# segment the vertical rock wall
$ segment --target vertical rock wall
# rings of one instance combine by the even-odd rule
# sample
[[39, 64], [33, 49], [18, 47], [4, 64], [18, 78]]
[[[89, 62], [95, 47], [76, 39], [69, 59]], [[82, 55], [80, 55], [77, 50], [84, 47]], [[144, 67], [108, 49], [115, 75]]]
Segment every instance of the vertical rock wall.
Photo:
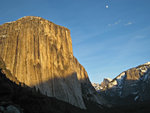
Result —
[[[70, 31], [66, 28], [55, 24], [47, 20], [43, 19], [39, 17], [27, 16], [10, 23], [6, 23], [0, 26], [0, 56], [3, 60], [5, 62], [6, 66], [17, 79], [22, 82], [31, 87], [35, 87], [40, 90], [44, 94], [49, 96], [53, 96], [61, 100], [63, 100], [81, 108], [85, 108], [85, 104], [84, 104], [82, 96], [95, 91], [91, 85], [90, 80], [89, 82], [88, 76], [85, 70], [73, 55], [72, 43], [70, 35]], [[89, 91], [83, 91], [84, 83], [88, 88], [90, 85]]]

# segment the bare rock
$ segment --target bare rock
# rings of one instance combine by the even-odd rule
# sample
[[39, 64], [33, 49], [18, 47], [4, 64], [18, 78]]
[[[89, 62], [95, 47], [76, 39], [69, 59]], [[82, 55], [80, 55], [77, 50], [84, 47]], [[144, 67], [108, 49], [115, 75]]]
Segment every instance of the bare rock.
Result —
[[13, 22], [7, 23], [0, 25], [0, 56], [5, 63], [6, 67], [17, 79], [19, 81], [31, 87], [34, 87], [41, 92], [49, 96], [55, 97], [59, 99], [70, 103], [81, 108], [85, 108], [85, 105], [82, 96], [87, 96], [89, 94], [93, 95], [92, 100], [97, 101], [95, 102], [101, 103], [97, 99], [95, 95], [95, 90], [91, 84], [88, 77], [87, 73], [84, 68], [77, 60], [73, 55], [72, 43], [70, 35], [70, 31], [66, 28], [55, 24], [51, 22], [40, 17], [27, 16], [17, 20]]
[[150, 101], [150, 66], [150, 62], [143, 64], [133, 68], [127, 70], [123, 72], [116, 77], [112, 80], [110, 81], [106, 84], [101, 85], [102, 89], [99, 92], [102, 97], [106, 98], [109, 104], [116, 105], [125, 105], [139, 103]]

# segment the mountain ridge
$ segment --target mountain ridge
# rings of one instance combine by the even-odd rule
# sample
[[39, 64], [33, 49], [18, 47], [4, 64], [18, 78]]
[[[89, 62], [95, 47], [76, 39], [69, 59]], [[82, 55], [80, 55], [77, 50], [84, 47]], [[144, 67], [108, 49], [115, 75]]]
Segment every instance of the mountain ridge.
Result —
[[137, 103], [135, 102], [142, 103], [140, 102], [150, 101], [150, 95], [149, 97], [150, 90], [150, 86], [149, 88], [150, 82], [150, 63], [148, 62], [141, 65], [137, 66], [133, 68], [131, 68], [121, 73], [111, 81], [106, 81], [104, 78], [104, 81], [98, 86], [100, 87], [96, 86], [95, 87], [100, 90], [97, 90], [101, 96], [102, 96], [106, 99], [107, 97], [107, 103], [111, 104], [116, 106], [120, 104], [121, 105], [132, 103]]

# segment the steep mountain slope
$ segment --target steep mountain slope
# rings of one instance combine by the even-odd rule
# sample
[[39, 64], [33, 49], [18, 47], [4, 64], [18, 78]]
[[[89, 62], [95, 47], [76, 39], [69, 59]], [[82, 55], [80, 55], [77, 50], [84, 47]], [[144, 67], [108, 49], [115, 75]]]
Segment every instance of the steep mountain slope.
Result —
[[[81, 109], [70, 104], [56, 99], [56, 98], [49, 97], [42, 95], [40, 92], [36, 92], [34, 88], [33, 89], [29, 87], [25, 86], [22, 86], [21, 83], [17, 84], [16, 83], [17, 80], [10, 74], [12, 73], [7, 73], [8, 71], [4, 65], [3, 64], [3, 62], [0, 62], [1, 65], [0, 66], [0, 113], [83, 113], [87, 113], [87, 111]], [[10, 107], [9, 112], [7, 110], [8, 107]], [[3, 68], [2, 66], [3, 65]]]
[[100, 86], [102, 88], [97, 92], [99, 92], [101, 96], [103, 96], [107, 100], [109, 104], [114, 105], [127, 105], [129, 104], [145, 102], [150, 101], [150, 62], [140, 65], [134, 68], [132, 68], [128, 70], [123, 72], [111, 81], [107, 81], [107, 83], [106, 84], [106, 80], [102, 82]]
[[88, 77], [87, 73], [84, 68], [77, 60], [73, 55], [72, 43], [70, 35], [70, 31], [66, 28], [55, 24], [51, 22], [40, 17], [27, 16], [17, 20], [17, 21], [6, 23], [0, 26], [0, 56], [4, 61], [7, 68], [12, 74], [12, 75], [16, 77], [18, 81], [23, 83], [28, 86], [34, 87], [38, 90], [39, 89], [42, 93], [52, 97], [56, 97], [56, 98], [70, 103], [81, 108], [86, 108], [83, 99], [83, 97], [89, 100], [94, 101], [100, 104], [99, 98], [95, 90], [91, 84]]
[[83, 110], [79, 108], [65, 102], [58, 100], [55, 98], [50, 97], [43, 95], [39, 92], [36, 92], [35, 89], [31, 89], [30, 87], [24, 86], [22, 87], [20, 82], [18, 86], [15, 82], [14, 82], [9, 79], [16, 81], [16, 77], [15, 79], [13, 75], [12, 77], [10, 72], [8, 75], [8, 73], [4, 74], [4, 72], [8, 72], [8, 71], [5, 67], [1, 68], [0, 66], [0, 112], [5, 113], [9, 111], [10, 112], [11, 109], [11, 112], [24, 113], [148, 113], [150, 112], [149, 105], [150, 103], [141, 104], [119, 107], [111, 108], [107, 108], [103, 107], [103, 109], [97, 106], [98, 105], [94, 103], [86, 100], [86, 104], [87, 110]]

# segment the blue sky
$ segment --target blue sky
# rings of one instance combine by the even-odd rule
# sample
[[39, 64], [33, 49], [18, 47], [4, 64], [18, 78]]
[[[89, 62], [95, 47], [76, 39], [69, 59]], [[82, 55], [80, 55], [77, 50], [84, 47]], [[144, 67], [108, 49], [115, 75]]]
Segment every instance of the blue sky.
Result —
[[[49, 20], [59, 25], [65, 26], [71, 30], [71, 34], [73, 46], [74, 55], [79, 61], [86, 69], [92, 82], [100, 83], [105, 77], [113, 78], [123, 71], [130, 68], [146, 62], [150, 61], [150, 0], [0, 0], [0, 24], [3, 24], [5, 22], [13, 21], [24, 16], [39, 16]], [[108, 8], [105, 7], [108, 5]]]

